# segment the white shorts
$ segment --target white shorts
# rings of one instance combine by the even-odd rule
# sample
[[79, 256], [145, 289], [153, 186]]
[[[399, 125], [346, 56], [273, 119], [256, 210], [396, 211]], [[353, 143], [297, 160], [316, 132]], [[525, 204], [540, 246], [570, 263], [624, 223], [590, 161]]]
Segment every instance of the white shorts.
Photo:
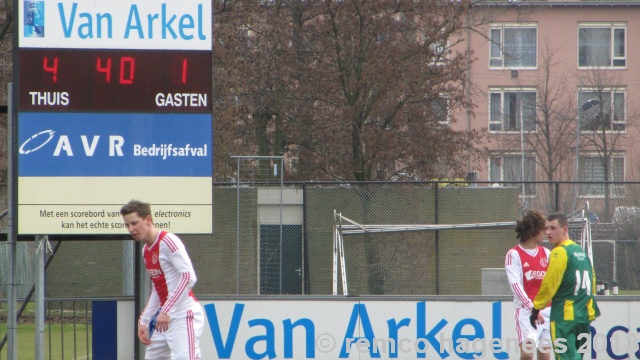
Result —
[[200, 355], [199, 340], [203, 330], [204, 322], [204, 314], [200, 303], [195, 303], [191, 309], [185, 311], [179, 315], [175, 315], [171, 317], [169, 327], [167, 331], [162, 333], [154, 330], [151, 340], [151, 344], [146, 347], [145, 359], [150, 360], [196, 360], [200, 359]]
[[539, 345], [541, 339], [547, 339], [546, 344], [550, 345], [552, 344], [550, 332], [550, 306], [540, 312], [543, 316], [544, 320], [544, 324], [538, 325], [536, 330], [530, 325], [530, 319], [531, 311], [525, 308], [515, 309], [516, 331], [518, 338], [518, 342], [521, 344], [525, 339], [530, 339], [534, 342], [536, 347]]

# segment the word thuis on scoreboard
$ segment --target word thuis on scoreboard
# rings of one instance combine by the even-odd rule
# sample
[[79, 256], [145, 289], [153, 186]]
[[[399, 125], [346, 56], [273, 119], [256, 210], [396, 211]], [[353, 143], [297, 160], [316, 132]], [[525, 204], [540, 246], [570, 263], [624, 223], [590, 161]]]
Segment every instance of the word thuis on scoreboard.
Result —
[[119, 212], [120, 207], [133, 198], [151, 203], [156, 226], [174, 233], [212, 233], [212, 152], [212, 2], [208, 0], [59, 0], [55, 1], [19, 0], [18, 86], [14, 86], [18, 124], [18, 233], [26, 234], [126, 234]]

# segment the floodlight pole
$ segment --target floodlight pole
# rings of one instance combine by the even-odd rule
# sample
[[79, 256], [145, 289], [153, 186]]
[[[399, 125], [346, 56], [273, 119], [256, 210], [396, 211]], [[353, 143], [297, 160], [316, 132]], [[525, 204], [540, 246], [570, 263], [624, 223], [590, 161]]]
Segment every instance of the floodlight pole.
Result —
[[577, 210], [578, 194], [578, 190], [579, 186], [575, 183], [578, 181], [579, 165], [579, 156], [580, 134], [581, 116], [582, 112], [587, 110], [592, 107], [600, 104], [600, 101], [597, 99], [590, 99], [586, 101], [580, 105], [580, 95], [582, 92], [582, 78], [580, 78], [579, 91], [578, 98], [577, 121], [576, 144], [576, 153], [574, 177], [574, 211]]
[[575, 159], [574, 182], [574, 202], [573, 211], [577, 210], [578, 194], [578, 187], [579, 187], [577, 183], [578, 179], [579, 167], [579, 158], [580, 138], [581, 116], [580, 95], [582, 92], [582, 79], [580, 76], [579, 83], [579, 90], [577, 98], [577, 106], [578, 104], [577, 113], [577, 120], [576, 143]]
[[521, 154], [521, 178], [523, 182], [522, 185], [522, 208], [523, 212], [527, 206], [526, 201], [526, 194], [525, 190], [526, 186], [524, 182], [525, 180], [525, 161], [524, 130], [524, 117], [521, 109], [520, 108], [521, 113], [520, 114], [520, 120]]

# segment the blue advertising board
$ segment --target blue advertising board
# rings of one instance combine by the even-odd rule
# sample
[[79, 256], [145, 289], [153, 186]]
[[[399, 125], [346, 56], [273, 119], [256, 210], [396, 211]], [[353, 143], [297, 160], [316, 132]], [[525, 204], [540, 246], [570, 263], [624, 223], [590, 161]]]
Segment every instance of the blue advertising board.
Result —
[[23, 113], [19, 125], [19, 176], [203, 176], [212, 177], [211, 116], [207, 114], [129, 114], [107, 113]]

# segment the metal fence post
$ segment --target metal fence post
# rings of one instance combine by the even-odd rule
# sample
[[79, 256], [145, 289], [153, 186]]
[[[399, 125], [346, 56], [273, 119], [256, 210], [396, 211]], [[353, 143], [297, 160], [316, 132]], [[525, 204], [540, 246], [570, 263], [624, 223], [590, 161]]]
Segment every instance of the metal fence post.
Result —
[[44, 360], [44, 334], [45, 318], [44, 314], [45, 310], [45, 262], [47, 250], [48, 241], [44, 235], [37, 235], [35, 238], [36, 247], [35, 260], [35, 269], [34, 273], [35, 281], [35, 304], [36, 308], [35, 315], [35, 360]]
[[[440, 266], [439, 261], [439, 232], [437, 229], [435, 232], [435, 262], [436, 282], [435, 291], [436, 295], [440, 295], [439, 287], [440, 277], [439, 270]], [[435, 216], [434, 223], [439, 225], [439, 183], [435, 182]]]
[[236, 190], [237, 194], [236, 205], [236, 294], [239, 294], [239, 280], [240, 258], [240, 163], [241, 159], [237, 157]]
[[560, 188], [560, 184], [559, 182], [555, 182], [555, 212], [558, 212], [559, 210]]

